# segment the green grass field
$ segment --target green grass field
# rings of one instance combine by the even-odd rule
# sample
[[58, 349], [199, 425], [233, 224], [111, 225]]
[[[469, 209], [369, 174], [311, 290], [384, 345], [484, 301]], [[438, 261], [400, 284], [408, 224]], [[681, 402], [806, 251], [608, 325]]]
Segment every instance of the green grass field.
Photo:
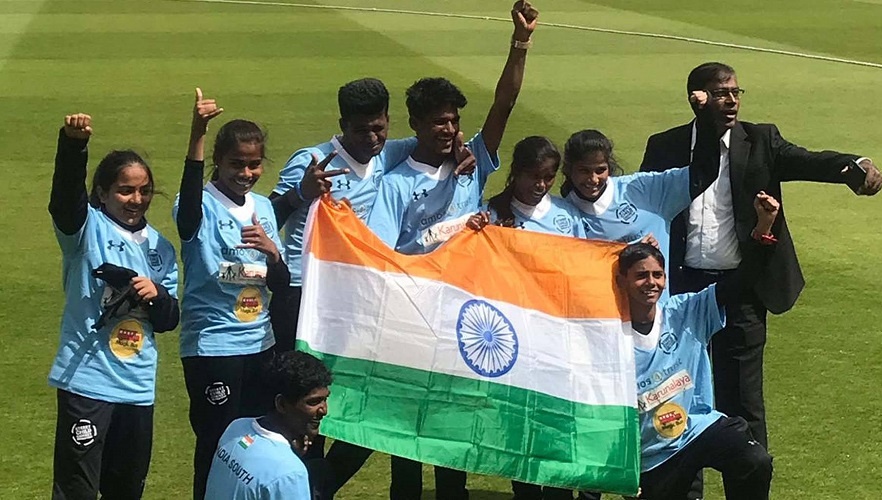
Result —
[[[286, 157], [298, 147], [323, 142], [336, 131], [336, 90], [342, 83], [365, 75], [383, 78], [392, 93], [392, 136], [408, 135], [402, 91], [418, 77], [440, 75], [457, 82], [471, 100], [463, 115], [464, 132], [473, 133], [481, 124], [507, 51], [510, 26], [499, 22], [368, 12], [175, 1], [0, 0], [0, 144], [7, 180], [0, 184], [3, 281], [0, 297], [0, 414], [5, 432], [0, 449], [0, 499], [47, 498], [50, 490], [55, 398], [45, 379], [56, 349], [61, 306], [60, 257], [46, 209], [57, 130], [65, 113], [88, 111], [94, 117], [93, 161], [110, 148], [132, 146], [147, 153], [165, 197], [157, 197], [149, 216], [153, 224], [175, 241], [170, 212], [185, 152], [193, 89], [197, 84], [227, 110], [221, 120], [243, 117], [260, 121], [270, 132], [270, 165], [258, 191], [269, 192]], [[875, 499], [882, 496], [882, 397], [882, 319], [877, 290], [882, 274], [882, 199], [859, 199], [842, 186], [795, 184], [786, 188], [785, 204], [807, 279], [807, 287], [794, 311], [771, 320], [766, 360], [766, 394], [772, 453], [775, 457], [775, 499]], [[722, 60], [735, 66], [746, 93], [741, 117], [750, 121], [775, 121], [788, 139], [810, 148], [836, 148], [882, 159], [882, 69], [673, 41], [539, 26], [529, 58], [525, 84], [501, 153], [505, 164], [515, 141], [529, 134], [545, 134], [561, 144], [572, 131], [598, 127], [616, 141], [621, 162], [630, 170], [638, 166], [647, 135], [690, 120], [684, 89], [687, 71], [704, 60]], [[678, 0], [651, 2], [635, 0], [536, 0], [544, 21], [687, 36], [882, 63], [882, 0], [747, 0], [734, 4]], [[161, 338], [153, 461], [146, 494], [151, 499], [187, 498], [190, 491], [190, 461], [193, 445], [175, 333]], [[337, 4], [508, 17], [510, 1], [314, 0], [315, 5]], [[376, 455], [338, 498], [387, 498], [388, 459]], [[507, 480], [474, 476], [469, 479], [477, 500], [509, 498]], [[706, 498], [722, 499], [719, 479], [712, 478]], [[500, 189], [505, 174], [497, 175], [489, 192]]]

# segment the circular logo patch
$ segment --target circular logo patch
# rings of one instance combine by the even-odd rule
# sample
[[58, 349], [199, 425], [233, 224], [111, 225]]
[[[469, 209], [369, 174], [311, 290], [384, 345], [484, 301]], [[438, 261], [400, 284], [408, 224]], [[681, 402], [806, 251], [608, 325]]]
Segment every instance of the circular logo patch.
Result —
[[228, 401], [231, 391], [228, 385], [221, 381], [217, 381], [207, 386], [204, 391], [207, 400], [210, 404], [218, 406], [218, 405], [222, 405]]
[[628, 202], [622, 202], [616, 209], [616, 217], [622, 222], [626, 224], [630, 224], [637, 220], [638, 214], [636, 207], [632, 204]]
[[125, 359], [137, 355], [141, 351], [144, 340], [144, 331], [140, 322], [133, 319], [126, 319], [117, 324], [111, 331], [110, 340], [110, 347], [115, 356], [121, 359]]
[[553, 223], [556, 229], [560, 232], [565, 234], [571, 232], [573, 226], [571, 218], [563, 214], [559, 214], [553, 219]]
[[660, 337], [658, 343], [659, 346], [665, 354], [670, 354], [677, 349], [679, 342], [678, 338], [676, 334], [672, 332], [664, 332]]
[[245, 322], [255, 321], [262, 311], [262, 296], [260, 290], [255, 287], [250, 286], [243, 289], [238, 296], [234, 310], [236, 316], [240, 321]]
[[653, 417], [653, 425], [660, 436], [668, 439], [672, 439], [680, 436], [686, 430], [687, 416], [686, 411], [680, 406], [672, 402], [667, 402], [659, 407], [656, 411]]
[[479, 300], [469, 300], [461, 308], [456, 327], [458, 343], [461, 355], [468, 367], [480, 375], [488, 377], [498, 377], [508, 372], [516, 362], [519, 344], [516, 333], [510, 321], [497, 309], [489, 303]]
[[81, 419], [74, 423], [71, 429], [71, 437], [75, 443], [81, 446], [88, 446], [95, 442], [95, 438], [97, 437], [97, 428], [89, 419]]

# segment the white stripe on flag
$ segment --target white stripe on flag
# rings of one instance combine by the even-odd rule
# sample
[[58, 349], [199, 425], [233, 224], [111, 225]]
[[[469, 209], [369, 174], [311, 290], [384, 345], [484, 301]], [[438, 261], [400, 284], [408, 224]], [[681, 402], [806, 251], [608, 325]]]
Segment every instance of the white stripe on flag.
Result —
[[[482, 375], [470, 368], [461, 354], [457, 337], [457, 324], [461, 311], [469, 300], [484, 300], [449, 284], [352, 265], [321, 261], [310, 255], [304, 255], [304, 270], [310, 279], [304, 290], [303, 304], [312, 306], [302, 308], [298, 338], [307, 342], [313, 350], [333, 355], [373, 361], [518, 387], [589, 405], [614, 405], [636, 407], [636, 385], [632, 338], [620, 319], [576, 320], [559, 318], [499, 301], [485, 300], [509, 321], [518, 338], [518, 355], [507, 373], [493, 377]], [[480, 313], [493, 310], [482, 306], [465, 317], [466, 330], [475, 330], [476, 322], [481, 323]], [[471, 362], [480, 368], [505, 365], [510, 356], [503, 355], [501, 361]], [[499, 324], [499, 314], [490, 312], [490, 318]], [[341, 308], [347, 311], [345, 316], [339, 316]]]

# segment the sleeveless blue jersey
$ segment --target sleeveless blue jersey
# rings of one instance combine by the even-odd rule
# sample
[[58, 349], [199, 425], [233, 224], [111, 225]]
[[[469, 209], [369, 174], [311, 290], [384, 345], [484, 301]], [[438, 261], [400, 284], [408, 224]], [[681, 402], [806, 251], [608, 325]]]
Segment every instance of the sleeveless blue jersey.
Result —
[[61, 342], [49, 376], [49, 383], [54, 387], [90, 398], [113, 403], [153, 405], [154, 398], [157, 352], [153, 329], [146, 310], [141, 306], [132, 307], [126, 304], [97, 332], [93, 327], [102, 313], [102, 304], [120, 291], [91, 275], [92, 270], [106, 263], [128, 268], [164, 287], [173, 298], [177, 296], [177, 262], [173, 246], [151, 226], [132, 232], [120, 226], [99, 210], [89, 206], [84, 226], [74, 235], [66, 235], [56, 228], [55, 233], [62, 251], [63, 265], [63, 286], [66, 298], [61, 325]]

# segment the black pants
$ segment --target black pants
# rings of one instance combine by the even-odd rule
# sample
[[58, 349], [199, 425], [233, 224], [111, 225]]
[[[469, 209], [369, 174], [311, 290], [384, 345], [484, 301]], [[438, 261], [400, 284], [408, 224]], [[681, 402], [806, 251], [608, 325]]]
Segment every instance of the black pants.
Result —
[[[729, 416], [739, 416], [746, 420], [754, 437], [764, 448], [768, 448], [763, 391], [763, 357], [766, 338], [767, 311], [753, 291], [745, 289], [738, 304], [726, 306], [726, 328], [714, 335], [711, 341], [711, 357], [713, 368], [716, 409]], [[698, 292], [727, 275], [727, 271], [718, 272], [697, 270], [686, 268], [684, 272], [684, 283], [673, 284], [672, 293]]]
[[272, 408], [272, 396], [268, 393], [262, 380], [265, 365], [272, 358], [273, 350], [269, 349], [263, 352], [249, 355], [209, 357], [190, 357], [182, 358], [185, 382], [190, 401], [189, 412], [190, 423], [196, 437], [194, 460], [193, 496], [195, 500], [203, 500], [210, 466], [220, 438], [230, 423], [237, 418], [262, 416]]
[[768, 500], [772, 474], [772, 458], [761, 444], [754, 440], [745, 419], [738, 417], [725, 417], [714, 423], [682, 450], [659, 466], [641, 474], [640, 486], [642, 491], [641, 497], [650, 500], [681, 500], [685, 499], [697, 472], [706, 467], [714, 468], [723, 474], [726, 500]]
[[141, 499], [151, 457], [154, 407], [104, 402], [92, 399], [65, 391], [57, 390], [57, 419], [54, 450], [53, 500], [94, 500], [100, 492], [103, 499], [112, 500]]
[[348, 482], [361, 468], [373, 452], [373, 450], [339, 440], [332, 444], [325, 458], [328, 464], [332, 478], [331, 485], [333, 495]]
[[276, 352], [283, 352], [294, 349], [302, 292], [302, 287], [290, 287], [285, 290], [274, 292], [271, 297], [268, 309], [271, 323], [276, 341], [275, 348]]
[[[420, 500], [422, 493], [422, 464], [402, 457], [391, 456], [391, 473], [390, 500]], [[435, 466], [435, 482], [436, 500], [468, 500], [469, 494], [466, 485], [466, 472]]]
[[512, 490], [514, 495], [513, 500], [573, 500], [573, 491], [564, 489], [545, 486], [546, 487], [516, 481], [512, 481]]

